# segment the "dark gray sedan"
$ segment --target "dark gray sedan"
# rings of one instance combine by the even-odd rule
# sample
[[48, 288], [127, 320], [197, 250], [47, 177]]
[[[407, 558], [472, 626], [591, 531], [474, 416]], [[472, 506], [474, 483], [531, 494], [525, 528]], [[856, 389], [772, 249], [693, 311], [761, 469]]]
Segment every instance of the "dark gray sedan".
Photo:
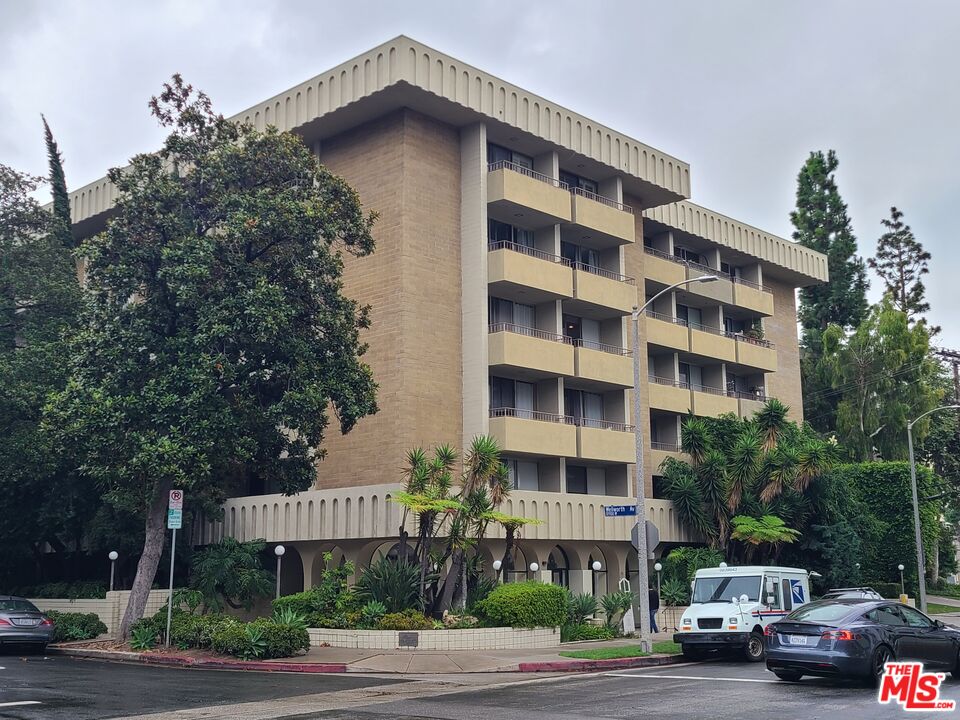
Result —
[[960, 677], [960, 630], [932, 619], [915, 609], [896, 602], [854, 599], [819, 600], [803, 606], [765, 628], [766, 667], [784, 681], [797, 681], [804, 675], [860, 678], [875, 683], [883, 673], [885, 663], [897, 660], [923, 662], [926, 669], [952, 672], [955, 677]]
[[26, 599], [10, 596], [0, 595], [0, 645], [29, 644], [42, 652], [51, 640], [53, 632], [53, 621], [46, 617], [31, 603]]

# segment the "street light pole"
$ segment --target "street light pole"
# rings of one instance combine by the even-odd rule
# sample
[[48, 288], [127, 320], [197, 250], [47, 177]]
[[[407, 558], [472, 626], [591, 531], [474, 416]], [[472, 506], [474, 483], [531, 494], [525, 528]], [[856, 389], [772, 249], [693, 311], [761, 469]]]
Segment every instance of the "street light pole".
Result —
[[918, 599], [921, 612], [926, 612], [925, 564], [922, 541], [916, 473], [912, 434], [912, 427], [927, 415], [944, 410], [953, 410], [960, 409], [960, 405], [947, 405], [932, 409], [907, 423], [908, 448], [911, 477], [911, 485], [914, 519], [916, 548], [918, 567]]
[[649, 601], [648, 589], [649, 583], [647, 563], [648, 551], [646, 537], [644, 486], [643, 443], [641, 424], [640, 377], [641, 367], [640, 362], [639, 317], [653, 302], [666, 293], [680, 286], [696, 282], [711, 282], [717, 280], [716, 276], [707, 275], [684, 280], [670, 285], [653, 296], [641, 307], [634, 306], [632, 313], [633, 339], [633, 412], [634, 418], [635, 452], [636, 508], [638, 569], [638, 602], [640, 618], [640, 649], [644, 652], [651, 652], [650, 632]]
[[109, 588], [111, 592], [114, 590], [115, 566], [115, 563], [118, 558], [118, 551], [110, 551], [107, 557], [111, 560], [110, 579], [110, 583]]
[[276, 580], [276, 588], [275, 597], [280, 598], [280, 588], [281, 566], [281, 559], [285, 552], [285, 547], [282, 545], [277, 545], [274, 551], [277, 559]]

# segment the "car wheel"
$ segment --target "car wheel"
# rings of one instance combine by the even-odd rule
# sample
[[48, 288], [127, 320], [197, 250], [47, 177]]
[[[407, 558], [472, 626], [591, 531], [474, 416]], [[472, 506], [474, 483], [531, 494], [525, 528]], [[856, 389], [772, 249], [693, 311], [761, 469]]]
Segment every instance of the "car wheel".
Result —
[[764, 650], [764, 644], [763, 635], [758, 632], [751, 632], [746, 646], [744, 652], [746, 659], [750, 662], [759, 662], [763, 660], [765, 655]]
[[782, 670], [773, 670], [774, 674], [780, 679], [785, 681], [794, 682], [799, 681], [802, 677], [802, 673], [792, 671]]
[[885, 664], [895, 659], [889, 647], [882, 645], [876, 648], [872, 656], [869, 680], [870, 685], [874, 687], [878, 686], [880, 679], [883, 675], [885, 670]]

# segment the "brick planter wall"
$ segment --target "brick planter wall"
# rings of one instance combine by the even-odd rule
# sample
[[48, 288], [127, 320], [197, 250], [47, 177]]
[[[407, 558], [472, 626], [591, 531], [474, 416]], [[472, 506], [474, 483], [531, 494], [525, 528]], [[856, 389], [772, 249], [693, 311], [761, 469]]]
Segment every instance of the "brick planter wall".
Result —
[[560, 628], [537, 628], [531, 629], [493, 628], [405, 631], [371, 630], [349, 630], [318, 628], [309, 628], [311, 646], [318, 646], [323, 643], [335, 647], [360, 649], [407, 650], [488, 650], [526, 648], [548, 648], [560, 646]]

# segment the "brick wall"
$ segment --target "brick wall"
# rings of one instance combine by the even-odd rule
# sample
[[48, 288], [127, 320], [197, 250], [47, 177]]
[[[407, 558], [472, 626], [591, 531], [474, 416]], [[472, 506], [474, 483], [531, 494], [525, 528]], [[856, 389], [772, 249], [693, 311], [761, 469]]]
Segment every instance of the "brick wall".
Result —
[[319, 465], [317, 488], [326, 488], [397, 482], [406, 451], [416, 444], [459, 443], [461, 422], [459, 202], [459, 137], [456, 129], [411, 111], [400, 111], [349, 131], [322, 144], [320, 161], [357, 189], [365, 209], [377, 211], [380, 216], [374, 228], [376, 251], [367, 258], [347, 258], [345, 273], [345, 293], [371, 307], [371, 326], [361, 337], [370, 346], [365, 358], [380, 386], [378, 394], [379, 414], [360, 421], [353, 431], [344, 437], [332, 422], [325, 441], [328, 457]]

